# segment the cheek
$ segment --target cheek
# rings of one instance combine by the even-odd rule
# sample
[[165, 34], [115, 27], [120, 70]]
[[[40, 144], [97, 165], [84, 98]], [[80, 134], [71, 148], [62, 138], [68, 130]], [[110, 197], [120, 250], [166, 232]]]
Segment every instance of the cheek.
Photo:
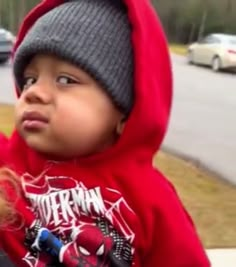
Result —
[[94, 126], [95, 128], [97, 119], [98, 118], [102, 115], [94, 108], [94, 107], [86, 103], [81, 102], [77, 101], [66, 101], [63, 103], [61, 103], [61, 105], [57, 107], [56, 112], [53, 116], [54, 117], [56, 121], [55, 120], [54, 126], [61, 128], [61, 130], [66, 131], [77, 132], [81, 132], [85, 131]]
[[99, 139], [103, 136], [110, 134], [115, 124], [112, 110], [105, 109], [98, 105], [85, 101], [65, 101], [60, 107], [55, 118], [55, 125], [60, 133], [69, 136], [77, 138], [81, 140], [86, 140]]
[[20, 118], [22, 115], [22, 110], [23, 108], [20, 100], [18, 100], [15, 106], [14, 111], [14, 116], [16, 127], [18, 126]]

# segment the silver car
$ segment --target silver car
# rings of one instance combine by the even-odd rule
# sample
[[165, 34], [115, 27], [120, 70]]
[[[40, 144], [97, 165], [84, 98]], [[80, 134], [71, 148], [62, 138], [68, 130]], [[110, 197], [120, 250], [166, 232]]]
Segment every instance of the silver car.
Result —
[[220, 34], [210, 34], [204, 38], [199, 42], [191, 44], [188, 48], [188, 62], [192, 64], [199, 64], [209, 66], [215, 71], [218, 71], [222, 69], [236, 69], [236, 35]]
[[11, 53], [15, 39], [15, 38], [12, 33], [2, 28], [0, 28], [0, 63], [6, 63], [9, 59], [11, 55]]

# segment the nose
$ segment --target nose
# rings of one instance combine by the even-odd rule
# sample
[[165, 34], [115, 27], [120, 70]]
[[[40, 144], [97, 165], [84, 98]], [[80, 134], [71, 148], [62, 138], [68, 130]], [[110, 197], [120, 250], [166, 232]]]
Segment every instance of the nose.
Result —
[[26, 102], [30, 104], [49, 104], [52, 99], [52, 89], [49, 83], [41, 80], [38, 80], [37, 82], [33, 84], [27, 89], [23, 93], [23, 97], [24, 97]]

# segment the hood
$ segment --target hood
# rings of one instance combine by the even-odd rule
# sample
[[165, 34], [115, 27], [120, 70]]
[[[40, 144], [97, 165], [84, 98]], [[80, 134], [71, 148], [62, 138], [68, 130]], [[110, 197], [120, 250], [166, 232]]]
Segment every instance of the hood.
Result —
[[[135, 68], [134, 73], [135, 99], [135, 103], [132, 111], [120, 140], [113, 147], [98, 155], [92, 157], [97, 159], [107, 157], [111, 158], [112, 155], [117, 155], [117, 153], [122, 153], [126, 155], [135, 154], [136, 157], [147, 158], [152, 161], [153, 154], [159, 149], [166, 131], [169, 119], [172, 95], [172, 77], [171, 68], [168, 45], [160, 22], [153, 8], [148, 0], [124, 0], [128, 10], [128, 14], [132, 27], [132, 38], [134, 53], [134, 64]], [[62, 0], [44, 0], [30, 12], [24, 21], [20, 29], [14, 49], [15, 52], [29, 30], [38, 18], [57, 6], [65, 2]]]

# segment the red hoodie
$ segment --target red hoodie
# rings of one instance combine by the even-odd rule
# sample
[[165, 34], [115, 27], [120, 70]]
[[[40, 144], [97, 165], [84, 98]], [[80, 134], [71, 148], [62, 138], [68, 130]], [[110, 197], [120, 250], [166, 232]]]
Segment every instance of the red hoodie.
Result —
[[[209, 263], [190, 218], [184, 209], [171, 184], [156, 170], [152, 166], [153, 155], [159, 148], [166, 131], [170, 112], [172, 93], [172, 84], [171, 69], [167, 43], [158, 19], [148, 0], [125, 0], [133, 30], [132, 40], [134, 45], [135, 63], [135, 105], [128, 121], [124, 132], [118, 143], [101, 154], [82, 159], [64, 162], [49, 161], [28, 148], [16, 131], [9, 140], [0, 137], [1, 154], [0, 165], [9, 167], [20, 175], [22, 184], [22, 193], [26, 198], [18, 198], [15, 204], [19, 214], [19, 223], [10, 230], [1, 233], [1, 244], [3, 248], [17, 265], [26, 267], [67, 266], [73, 267], [80, 266], [103, 266], [122, 267], [126, 266], [165, 267], [209, 267]], [[64, 1], [60, 0], [43, 0], [26, 18], [19, 33], [15, 49], [16, 50], [27, 32], [38, 18]], [[14, 191], [8, 194], [14, 199]]]

